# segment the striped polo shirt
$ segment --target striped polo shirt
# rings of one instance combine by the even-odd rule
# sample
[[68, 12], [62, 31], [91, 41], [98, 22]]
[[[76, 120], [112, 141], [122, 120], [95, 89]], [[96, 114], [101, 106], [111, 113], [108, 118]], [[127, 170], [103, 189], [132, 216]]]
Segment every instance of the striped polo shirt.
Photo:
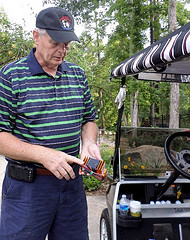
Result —
[[44, 71], [34, 56], [35, 48], [33, 48], [28, 56], [3, 67], [0, 72], [0, 131], [4, 131], [12, 133], [13, 135], [26, 142], [40, 145], [62, 151], [74, 156], [78, 156], [80, 145], [80, 137], [82, 124], [96, 119], [96, 115], [95, 110], [89, 89], [87, 79], [83, 70], [77, 65], [64, 61], [58, 68], [55, 78], [44, 72]]

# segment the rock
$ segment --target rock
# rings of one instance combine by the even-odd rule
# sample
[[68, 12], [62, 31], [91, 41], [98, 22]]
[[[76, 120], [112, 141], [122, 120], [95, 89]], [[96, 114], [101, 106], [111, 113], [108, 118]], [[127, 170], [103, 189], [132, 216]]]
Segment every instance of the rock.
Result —
[[141, 169], [161, 169], [166, 169], [168, 165], [168, 163], [165, 156], [164, 149], [164, 148], [156, 146], [148, 145], [143, 145], [138, 147], [129, 149], [123, 154], [121, 156], [121, 164], [122, 168], [131, 170], [132, 169], [136, 169], [134, 170]]

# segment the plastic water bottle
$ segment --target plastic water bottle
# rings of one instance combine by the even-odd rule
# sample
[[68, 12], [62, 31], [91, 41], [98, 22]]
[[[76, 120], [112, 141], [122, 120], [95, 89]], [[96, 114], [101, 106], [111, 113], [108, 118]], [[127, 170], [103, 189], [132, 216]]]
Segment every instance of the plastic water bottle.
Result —
[[120, 200], [119, 207], [119, 211], [122, 216], [127, 216], [128, 208], [129, 204], [129, 200], [126, 199], [126, 195], [122, 195], [122, 198]]

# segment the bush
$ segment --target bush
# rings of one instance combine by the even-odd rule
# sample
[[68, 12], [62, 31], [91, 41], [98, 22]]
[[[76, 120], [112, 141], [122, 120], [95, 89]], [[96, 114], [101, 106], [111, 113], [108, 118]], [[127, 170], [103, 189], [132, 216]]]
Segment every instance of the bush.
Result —
[[84, 176], [83, 179], [84, 189], [87, 191], [93, 191], [98, 189], [102, 186], [102, 182], [98, 180], [94, 177], [88, 176]]

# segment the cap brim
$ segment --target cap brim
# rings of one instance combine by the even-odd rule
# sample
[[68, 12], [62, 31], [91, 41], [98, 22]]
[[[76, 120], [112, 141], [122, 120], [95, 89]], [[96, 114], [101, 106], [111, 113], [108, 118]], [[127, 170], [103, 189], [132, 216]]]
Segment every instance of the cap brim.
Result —
[[58, 31], [54, 30], [46, 29], [47, 32], [53, 40], [60, 43], [61, 42], [65, 42], [76, 41], [80, 42], [80, 41], [76, 35], [73, 31]]

